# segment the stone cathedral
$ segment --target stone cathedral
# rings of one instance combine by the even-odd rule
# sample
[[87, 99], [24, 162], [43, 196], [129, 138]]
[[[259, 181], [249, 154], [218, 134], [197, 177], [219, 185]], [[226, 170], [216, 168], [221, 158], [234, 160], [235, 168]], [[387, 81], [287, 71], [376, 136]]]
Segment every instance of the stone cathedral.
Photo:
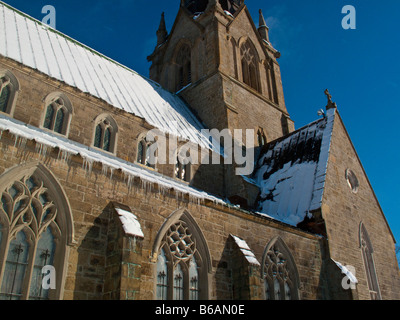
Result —
[[[155, 28], [158, 40], [148, 58], [151, 63], [149, 79], [0, 1], [0, 300], [293, 300], [342, 299], [363, 300], [400, 299], [400, 273], [395, 254], [395, 240], [342, 120], [337, 106], [327, 90], [327, 107], [315, 121], [302, 128], [296, 128], [285, 103], [279, 63], [280, 52], [270, 44], [269, 31], [261, 10], [257, 22], [252, 19], [244, 0], [182, 0], [172, 29], [167, 31], [163, 13]], [[242, 153], [254, 153], [254, 169], [250, 175], [236, 174], [241, 164], [229, 163], [225, 157], [229, 139], [240, 145]], [[254, 145], [226, 136], [217, 145], [210, 142], [207, 129], [253, 132]], [[169, 162], [149, 161], [161, 158], [163, 147], [160, 139], [148, 137], [155, 130], [165, 135]], [[221, 161], [196, 161], [194, 149], [204, 160], [217, 159]]]

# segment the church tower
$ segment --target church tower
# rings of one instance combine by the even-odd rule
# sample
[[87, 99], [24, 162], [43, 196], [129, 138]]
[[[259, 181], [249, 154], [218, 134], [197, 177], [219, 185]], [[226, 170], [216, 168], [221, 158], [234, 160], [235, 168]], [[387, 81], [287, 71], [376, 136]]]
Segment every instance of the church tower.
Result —
[[285, 135], [294, 130], [294, 125], [286, 109], [278, 60], [280, 53], [269, 43], [269, 30], [260, 9], [258, 28], [255, 24], [243, 0], [181, 0], [180, 8], [171, 31], [167, 33], [163, 14], [157, 34], [157, 45], [154, 51], [147, 59], [152, 62], [149, 76], [171, 92], [177, 92], [186, 101], [209, 129], [254, 129], [256, 145], [261, 145]]

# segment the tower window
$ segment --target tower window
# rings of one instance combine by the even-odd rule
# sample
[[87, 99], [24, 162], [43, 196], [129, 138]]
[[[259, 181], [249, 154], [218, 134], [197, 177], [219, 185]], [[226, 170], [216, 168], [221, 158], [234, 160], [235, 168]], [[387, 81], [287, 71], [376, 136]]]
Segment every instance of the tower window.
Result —
[[192, 13], [204, 12], [206, 9], [208, 4], [208, 0], [184, 0], [184, 6]]
[[260, 91], [259, 81], [258, 76], [258, 71], [256, 54], [255, 50], [250, 42], [251, 41], [247, 41], [243, 43], [240, 49], [241, 54], [241, 58], [242, 72], [243, 82], [254, 89]]
[[257, 133], [259, 146], [263, 146], [267, 144], [267, 139], [263, 128], [260, 128]]
[[191, 50], [189, 46], [185, 44], [181, 47], [179, 51], [176, 59], [176, 63], [178, 67], [178, 75], [176, 91], [177, 91], [183, 88], [188, 85], [192, 82], [191, 63]]

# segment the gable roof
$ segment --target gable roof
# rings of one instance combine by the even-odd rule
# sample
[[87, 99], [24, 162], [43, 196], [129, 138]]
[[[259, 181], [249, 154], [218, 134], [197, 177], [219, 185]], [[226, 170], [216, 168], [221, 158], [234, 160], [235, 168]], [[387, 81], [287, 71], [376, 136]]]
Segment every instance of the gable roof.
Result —
[[260, 194], [258, 202], [258, 211], [286, 223], [294, 226], [303, 221], [308, 213], [321, 207], [322, 200], [334, 121], [336, 110], [330, 108], [324, 118], [316, 121], [292, 133], [265, 146], [260, 155], [254, 176], [255, 181], [260, 188]]
[[117, 108], [145, 119], [148, 123], [164, 132], [192, 141], [203, 147], [210, 148], [209, 137], [202, 134], [201, 130], [205, 128], [188, 107], [178, 96], [165, 90], [158, 84], [138, 74], [132, 70], [80, 43], [0, 1], [0, 55], [4, 56], [43, 73], [104, 101]]

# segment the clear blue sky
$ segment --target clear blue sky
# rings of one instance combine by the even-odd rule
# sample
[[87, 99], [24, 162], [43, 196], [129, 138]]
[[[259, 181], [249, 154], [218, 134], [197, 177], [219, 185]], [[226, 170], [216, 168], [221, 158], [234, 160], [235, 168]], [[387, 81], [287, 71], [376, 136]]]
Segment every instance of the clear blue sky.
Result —
[[[287, 108], [298, 128], [318, 118], [317, 111], [326, 105], [324, 89], [329, 88], [373, 187], [396, 238], [400, 243], [400, 212], [399, 161], [400, 157], [399, 142], [400, 138], [398, 122], [400, 117], [399, 95], [400, 91], [400, 18], [400, 0], [372, 0], [247, 0], [246, 3], [257, 25], [258, 23], [258, 9], [262, 9], [269, 25], [271, 42], [282, 54], [280, 62]], [[5, 0], [8, 4], [40, 20], [45, 16], [41, 12], [43, 6], [49, 4], [56, 8], [58, 30], [146, 76], [149, 68], [146, 58], [153, 50], [156, 43], [155, 32], [158, 26], [161, 12], [165, 11], [168, 31], [170, 30], [179, 7], [179, 0], [113, 0], [82, 1], [72, 0]], [[344, 16], [341, 12], [344, 5], [353, 5], [357, 11], [357, 30], [343, 30], [341, 22]]]

